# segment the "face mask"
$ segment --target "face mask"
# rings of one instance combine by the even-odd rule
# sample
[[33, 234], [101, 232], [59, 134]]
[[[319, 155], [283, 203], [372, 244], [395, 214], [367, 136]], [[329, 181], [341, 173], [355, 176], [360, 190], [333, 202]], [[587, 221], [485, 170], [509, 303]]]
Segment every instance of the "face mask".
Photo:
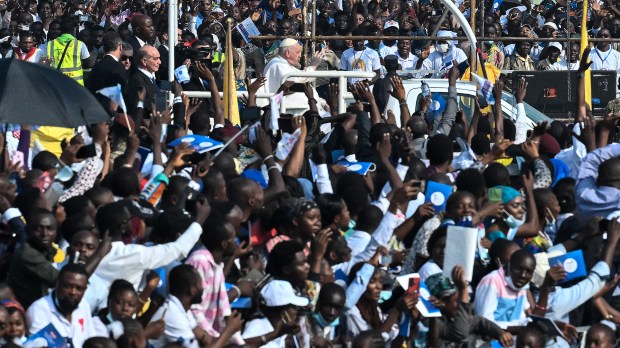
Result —
[[491, 45], [495, 42], [493, 41], [485, 41], [485, 44], [489, 46], [493, 46]]
[[439, 51], [441, 53], [447, 53], [449, 49], [449, 44], [441, 44], [437, 45], [437, 51]]
[[20, 24], [19, 26], [18, 24], [18, 29], [21, 31], [29, 31], [29, 27], [28, 25], [24, 25]]
[[513, 282], [510, 276], [507, 275], [505, 278], [508, 286], [510, 288], [513, 290], [519, 292], [517, 291], [525, 290], [529, 289], [529, 283], [524, 286], [521, 288], [516, 287]]
[[0, 11], [2, 11], [6, 10], [8, 6], [6, 5], [0, 5]]
[[510, 228], [516, 228], [524, 224], [525, 222], [525, 218], [521, 219], [522, 220], [517, 219], [513, 216], [507, 213], [506, 212], [507, 218], [505, 218], [505, 221], [509, 227]]
[[63, 166], [58, 172], [55, 177], [55, 180], [63, 182], [67, 182], [68, 181], [72, 178], [74, 173], [73, 172], [71, 168], [67, 166]]
[[320, 312], [318, 312], [313, 315], [314, 318], [320, 326], [324, 328], [330, 326], [338, 326], [339, 324], [339, 318], [332, 322], [329, 322], [325, 319], [324, 318]]

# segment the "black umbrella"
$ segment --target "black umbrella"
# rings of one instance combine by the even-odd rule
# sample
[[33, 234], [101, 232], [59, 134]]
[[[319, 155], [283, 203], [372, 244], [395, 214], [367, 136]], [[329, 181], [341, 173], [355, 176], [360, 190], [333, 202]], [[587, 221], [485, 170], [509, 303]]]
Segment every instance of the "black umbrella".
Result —
[[54, 126], [72, 128], [79, 126], [109, 121], [110, 117], [95, 97], [84, 87], [70, 78], [52, 68], [38, 64], [12, 59], [0, 59], [0, 123], [24, 124], [44, 126]]

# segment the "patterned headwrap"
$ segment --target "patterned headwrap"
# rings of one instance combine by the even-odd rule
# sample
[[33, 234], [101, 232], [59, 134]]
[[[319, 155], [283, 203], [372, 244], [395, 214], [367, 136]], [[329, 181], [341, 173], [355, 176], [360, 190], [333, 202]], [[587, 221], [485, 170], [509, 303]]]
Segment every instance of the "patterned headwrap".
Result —
[[431, 295], [439, 299], [450, 296], [456, 292], [456, 287], [450, 278], [444, 277], [442, 273], [438, 273], [428, 277], [425, 281]]

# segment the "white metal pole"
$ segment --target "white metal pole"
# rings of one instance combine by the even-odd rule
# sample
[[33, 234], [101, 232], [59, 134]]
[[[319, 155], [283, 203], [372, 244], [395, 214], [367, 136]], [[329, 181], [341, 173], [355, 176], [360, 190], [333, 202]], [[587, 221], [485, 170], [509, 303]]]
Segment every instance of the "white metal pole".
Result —
[[168, 58], [169, 62], [168, 69], [168, 78], [170, 82], [174, 81], [174, 76], [175, 64], [174, 57], [175, 49], [177, 38], [177, 32], [178, 4], [177, 0], [168, 0], [168, 52]]

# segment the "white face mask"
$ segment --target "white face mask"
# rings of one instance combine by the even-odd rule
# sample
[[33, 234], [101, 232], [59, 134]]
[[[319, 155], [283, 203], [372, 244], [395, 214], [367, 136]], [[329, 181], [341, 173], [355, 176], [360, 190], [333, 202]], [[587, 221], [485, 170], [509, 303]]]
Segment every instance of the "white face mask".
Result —
[[444, 53], [444, 54], [448, 52], [449, 48], [449, 44], [445, 43], [447, 44], [438, 44], [437, 47], [437, 51], [441, 52], [439, 53]]
[[[506, 283], [508, 283], [508, 287], [513, 290], [516, 291], [526, 290], [530, 288], [530, 283], [525, 284], [522, 288], [517, 288], [515, 284], [512, 282], [512, 278], [507, 274], [506, 275]], [[510, 269], [510, 266], [507, 268]]]
[[506, 219], [505, 217], [505, 221], [509, 227], [510, 228], [516, 228], [524, 224], [525, 222], [525, 215], [523, 219], [517, 219], [513, 216], [510, 214], [506, 213], [507, 217]]

